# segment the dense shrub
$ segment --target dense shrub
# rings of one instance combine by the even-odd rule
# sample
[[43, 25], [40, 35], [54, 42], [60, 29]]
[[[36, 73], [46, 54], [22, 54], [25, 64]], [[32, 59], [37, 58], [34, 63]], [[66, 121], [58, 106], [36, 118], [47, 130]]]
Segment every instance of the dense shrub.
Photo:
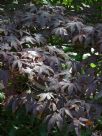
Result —
[[27, 112], [24, 114], [29, 114], [38, 119], [43, 122], [41, 123], [47, 124], [47, 133], [50, 134], [52, 130], [56, 127], [63, 132], [64, 127], [66, 126], [66, 136], [72, 131], [74, 126], [76, 135], [81, 136], [81, 131], [85, 128], [94, 128], [96, 120], [101, 116], [102, 112], [101, 98], [102, 96], [102, 53], [102, 24], [94, 25], [96, 26], [91, 25], [89, 26], [84, 24], [84, 22], [81, 18], [69, 16], [66, 13], [66, 9], [61, 6], [45, 6], [37, 7], [34, 5], [26, 5], [21, 9], [17, 10], [8, 16], [0, 16], [1, 19], [0, 24], [0, 68], [1, 66], [0, 75], [0, 80], [3, 80], [2, 85], [4, 85], [4, 90], [6, 94], [6, 99], [3, 104], [7, 109], [7, 107], [11, 108], [13, 113], [17, 113], [21, 109], [25, 108], [23, 109]]

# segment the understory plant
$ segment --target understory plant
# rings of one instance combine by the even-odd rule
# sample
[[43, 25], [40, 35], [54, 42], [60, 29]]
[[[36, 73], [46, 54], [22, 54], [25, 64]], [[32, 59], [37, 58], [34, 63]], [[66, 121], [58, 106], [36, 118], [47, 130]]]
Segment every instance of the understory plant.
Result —
[[[23, 135], [18, 133], [21, 126], [22, 130], [23, 130], [24, 123], [28, 130], [27, 134], [28, 133], [34, 134], [33, 129], [31, 133], [30, 129], [33, 128], [34, 124], [30, 126], [30, 122], [29, 115], [35, 120], [37, 119], [38, 123], [37, 129], [39, 130], [39, 126], [41, 126], [41, 122], [45, 127], [46, 135], [61, 135], [64, 131], [66, 136], [69, 135], [74, 135], [81, 136], [86, 129], [87, 135], [93, 135], [96, 127], [96, 123], [99, 118], [102, 114], [102, 105], [101, 101], [102, 93], [102, 24], [91, 25], [85, 24], [81, 18], [75, 16], [73, 17], [66, 14], [66, 9], [61, 6], [47, 6], [47, 5], [39, 7], [32, 4], [26, 5], [21, 10], [15, 10], [12, 14], [3, 16], [1, 14], [0, 27], [0, 77], [1, 83], [4, 87], [4, 92], [6, 97], [2, 103], [3, 107], [11, 109], [13, 114], [14, 126], [11, 125], [9, 136], [12, 132], [15, 136], [15, 130], [17, 130], [18, 135]], [[28, 126], [24, 121], [23, 125], [15, 121], [20, 121], [16, 118], [22, 118], [27, 115], [28, 121]], [[24, 109], [23, 115], [22, 116], [21, 111]], [[16, 126], [19, 124], [20, 126]]]

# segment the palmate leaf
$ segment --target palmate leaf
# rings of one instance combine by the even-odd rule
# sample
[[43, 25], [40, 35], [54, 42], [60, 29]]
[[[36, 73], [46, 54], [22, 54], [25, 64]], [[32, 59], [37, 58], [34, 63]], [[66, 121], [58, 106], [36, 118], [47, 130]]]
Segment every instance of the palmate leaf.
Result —
[[94, 42], [93, 35], [89, 34], [87, 35], [86, 36], [84, 43], [84, 47], [87, 48], [88, 47], [89, 48], [93, 46], [94, 46]]
[[51, 131], [52, 127], [53, 129], [56, 124], [58, 128], [61, 129], [63, 125], [63, 119], [59, 113], [55, 113], [52, 115], [48, 115], [45, 120], [47, 120], [45, 121], [49, 123], [47, 123], [48, 125], [48, 131]]
[[37, 7], [35, 5], [31, 4], [30, 7], [28, 5], [28, 9], [29, 7], [30, 9], [31, 14], [32, 13], [36, 13], [37, 11]]
[[75, 118], [73, 121], [73, 123], [75, 127], [75, 129], [77, 136], [81, 136], [81, 130], [80, 126], [87, 126], [89, 123], [91, 127], [93, 125], [92, 121], [85, 118], [79, 117], [81, 118], [77, 119]]
[[34, 116], [39, 118], [40, 119], [41, 119], [43, 115], [46, 110], [46, 108], [47, 104], [45, 102], [44, 104], [40, 103], [36, 103], [36, 104], [33, 108], [33, 114]]
[[59, 84], [59, 85], [61, 89], [61, 91], [64, 91], [67, 87], [68, 89], [68, 87], [70, 83], [70, 82], [65, 81], [61, 81]]
[[50, 104], [52, 105], [52, 109], [54, 112], [57, 111], [57, 105], [54, 103]]
[[[34, 58], [39, 57], [40, 59], [41, 55], [35, 50], [29, 50], [26, 52], [24, 52], [24, 58], [28, 57], [32, 59], [36, 59]], [[22, 55], [22, 57], [23, 57], [23, 56]]]
[[31, 36], [25, 36], [21, 39], [20, 44], [28, 43], [35, 44], [36, 43], [35, 39]]
[[17, 51], [20, 47], [21, 49], [21, 45], [19, 40], [18, 39], [15, 35], [11, 34], [10, 36], [6, 36], [4, 37], [4, 41], [5, 41], [10, 44], [11, 47], [16, 49]]
[[80, 30], [85, 26], [81, 23], [83, 22], [80, 22], [76, 21], [78, 22], [73, 21], [66, 24], [66, 26], [67, 30], [71, 32], [71, 34], [75, 34], [74, 33], [78, 34], [82, 31]]
[[35, 21], [38, 25], [39, 26], [42, 28], [43, 28], [47, 27], [49, 22], [50, 22], [51, 16], [52, 15], [47, 12], [42, 10], [37, 12], [36, 21]]
[[30, 65], [29, 63], [32, 62], [33, 67], [34, 66], [34, 62], [37, 62], [35, 63], [42, 61], [43, 59], [42, 53], [41, 55], [36, 49], [26, 49], [21, 52], [19, 52], [20, 59], [22, 62], [23, 63], [29, 62], [27, 63]]
[[68, 94], [71, 95], [74, 93], [74, 95], [77, 91], [77, 90], [76, 86], [72, 83], [71, 82], [68, 88]]
[[81, 66], [79, 62], [72, 61], [72, 65], [71, 74], [73, 74], [73, 75], [77, 73], [78, 71], [80, 74], [81, 70]]
[[52, 93], [51, 92], [49, 93], [42, 93], [37, 96], [40, 97], [39, 101], [44, 101], [45, 99], [50, 100], [52, 98], [54, 98]]
[[11, 47], [10, 47], [8, 43], [1, 43], [0, 45], [0, 49], [3, 51], [9, 51], [13, 48]]
[[13, 60], [12, 69], [12, 70], [16, 69], [17, 67], [20, 72], [22, 68], [22, 62], [19, 60], [15, 60], [14, 62]]
[[15, 12], [15, 16], [13, 16], [14, 21], [16, 25], [20, 24], [21, 23], [24, 16], [23, 11], [19, 10], [16, 10]]
[[9, 60], [6, 58], [8, 58], [8, 54], [4, 51], [0, 51], [0, 58], [4, 60], [5, 61]]
[[[57, 22], [61, 21], [61, 26], [64, 26], [65, 21], [66, 21], [63, 15], [62, 15], [58, 13], [52, 13], [51, 23], [53, 24], [52, 27], [53, 29], [55, 22], [59, 21]], [[62, 22], [63, 22], [63, 23], [62, 24]]]
[[101, 40], [100, 39], [102, 36], [102, 24], [99, 24], [95, 26], [94, 31], [94, 35], [95, 41]]
[[45, 44], [46, 43], [46, 39], [44, 38], [42, 34], [34, 34], [35, 37], [34, 38], [36, 42], [36, 43], [40, 45], [41, 44]]
[[[81, 35], [76, 35], [73, 39], [72, 41], [74, 45], [79, 45], [79, 48], [81, 44], [83, 47], [84, 43], [87, 44], [89, 42], [87, 41], [87, 43], [85, 43], [86, 40], [86, 35], [81, 34]], [[88, 39], [87, 39], [88, 40]]]
[[54, 34], [58, 36], [61, 36], [62, 38], [66, 36], [68, 36], [67, 30], [63, 27], [59, 27], [54, 29], [53, 28], [52, 34]]
[[33, 72], [37, 73], [35, 72], [37, 72], [39, 76], [44, 76], [42, 75], [49, 76], [54, 75], [54, 71], [49, 67], [45, 65], [40, 64], [36, 64], [33, 70]]
[[53, 46], [46, 46], [45, 49], [45, 51], [48, 51], [51, 55], [56, 56], [62, 60], [65, 60], [65, 56], [66, 56], [64, 52], [61, 50]]
[[46, 57], [43, 62], [44, 62], [44, 64], [51, 67], [54, 71], [54, 72], [58, 72], [60, 69], [60, 62], [58, 58], [57, 60], [57, 58], [53, 56], [49, 57], [51, 56], [47, 57], [46, 55]]
[[76, 83], [67, 82], [63, 81], [64, 82], [60, 82], [59, 84], [61, 91], [61, 92], [65, 92], [63, 91], [68, 92], [66, 93], [70, 96], [73, 96], [77, 94], [79, 91], [81, 94], [81, 89], [80, 85], [79, 85]]
[[36, 107], [37, 105], [37, 103], [35, 101], [31, 100], [27, 100], [25, 104], [25, 108], [27, 113], [32, 113]]
[[63, 15], [66, 9], [64, 8], [66, 7], [60, 6], [55, 6], [55, 8], [54, 8], [56, 13]]
[[13, 96], [11, 95], [7, 101], [6, 105], [7, 104], [6, 106], [8, 107], [11, 107], [13, 112], [15, 113], [19, 108], [23, 108], [21, 107], [26, 103], [26, 99], [27, 95], [23, 94], [19, 95], [15, 95]]
[[64, 20], [56, 19], [52, 19], [50, 23], [50, 28], [56, 28], [60, 27], [64, 25]]
[[93, 33], [94, 29], [94, 27], [92, 26], [86, 26], [84, 27], [83, 27], [81, 31], [83, 31], [81, 32], [85, 34], [89, 34]]
[[54, 77], [49, 77], [48, 82], [48, 90], [50, 91], [54, 90], [58, 90], [59, 88], [58, 79], [57, 79]]
[[26, 12], [26, 15], [25, 13], [22, 19], [22, 23], [23, 21], [24, 25], [28, 24], [28, 26], [31, 25], [33, 20], [34, 14], [30, 12]]
[[83, 36], [84, 35], [85, 35], [84, 46], [85, 48], [89, 47], [94, 46], [95, 42], [94, 44], [94, 27], [90, 26], [87, 26], [83, 28], [81, 32]]
[[71, 112], [68, 108], [69, 107], [64, 106], [66, 107], [60, 109], [59, 113], [63, 116], [67, 115], [69, 117], [72, 119], [73, 119], [73, 116]]
[[0, 25], [1, 29], [0, 30], [1, 32], [0, 33], [4, 33], [6, 37], [9, 33], [13, 33], [11, 32], [16, 31], [16, 27], [15, 24], [11, 23], [7, 25], [2, 21], [2, 24]]

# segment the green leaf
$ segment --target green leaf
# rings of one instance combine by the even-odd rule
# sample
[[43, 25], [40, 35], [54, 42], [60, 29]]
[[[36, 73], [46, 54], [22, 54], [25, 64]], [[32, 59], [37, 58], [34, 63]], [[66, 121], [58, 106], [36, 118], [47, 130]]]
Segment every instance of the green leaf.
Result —
[[74, 50], [73, 49], [72, 47], [66, 47], [62, 49], [64, 50], [63, 51], [66, 53]]
[[96, 66], [96, 64], [92, 63], [90, 63], [90, 67], [93, 68], [97, 67]]
[[85, 129], [81, 130], [81, 136], [91, 136], [92, 132], [91, 130], [87, 128], [88, 129]]
[[0, 104], [5, 98], [5, 96], [3, 92], [0, 92]]
[[82, 56], [83, 55], [79, 54], [75, 56], [75, 60], [80, 61], [82, 61]]
[[40, 136], [47, 136], [47, 127], [44, 123], [42, 126], [41, 124], [40, 131]]

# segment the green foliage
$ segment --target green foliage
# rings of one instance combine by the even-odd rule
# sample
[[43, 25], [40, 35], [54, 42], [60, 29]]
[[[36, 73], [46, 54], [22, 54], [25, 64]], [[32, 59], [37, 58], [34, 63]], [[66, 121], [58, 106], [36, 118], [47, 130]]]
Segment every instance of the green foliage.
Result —
[[5, 98], [5, 96], [4, 92], [0, 90], [0, 103], [2, 103]]
[[[48, 136], [47, 129], [47, 128], [46, 124], [41, 124], [41, 120], [37, 119], [39, 118], [34, 118], [34, 116], [29, 115], [25, 114], [25, 110], [23, 107], [22, 110], [20, 110], [15, 114], [12, 113], [10, 109], [3, 110], [5, 109], [0, 108], [0, 135], [17, 136], [29, 136], [27, 135], [32, 136]], [[63, 129], [63, 131], [59, 131], [59, 129], [55, 128], [54, 128], [52, 132], [49, 133], [49, 136], [67, 136], [67, 127], [66, 125]], [[71, 136], [75, 136], [75, 131], [73, 130], [68, 134]], [[5, 119], [5, 123], [4, 121]]]
[[41, 122], [42, 121], [38, 119], [33, 117], [33, 116], [25, 114], [25, 109], [23, 108], [15, 114], [12, 113], [10, 109], [2, 110], [4, 109], [0, 108], [0, 135], [15, 136], [29, 136], [27, 135], [32, 136], [47, 136], [46, 126], [43, 124], [42, 126]]
[[92, 134], [92, 130], [90, 129], [84, 129], [82, 130], [81, 131], [81, 136], [91, 136]]
[[96, 124], [96, 130], [102, 130], [102, 117], [101, 115], [99, 119], [97, 119]]

